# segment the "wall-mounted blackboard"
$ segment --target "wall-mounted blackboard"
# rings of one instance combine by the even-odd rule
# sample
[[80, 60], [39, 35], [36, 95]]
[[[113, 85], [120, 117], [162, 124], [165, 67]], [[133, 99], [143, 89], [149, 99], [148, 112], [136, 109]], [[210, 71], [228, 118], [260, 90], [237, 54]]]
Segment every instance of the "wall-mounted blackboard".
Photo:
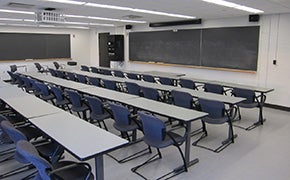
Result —
[[224, 68], [244, 70], [255, 71], [257, 70], [258, 49], [259, 39], [259, 26], [251, 26], [249, 27], [232, 27], [220, 28], [198, 29], [171, 31], [136, 32], [131, 32], [129, 35], [129, 59], [133, 61], [154, 62], [159, 62], [171, 64], [176, 64], [198, 66], [220, 68]]
[[43, 34], [21, 33], [0, 33], [0, 60], [14, 60], [35, 59], [39, 59], [62, 58], [71, 58], [70, 41], [70, 34]]

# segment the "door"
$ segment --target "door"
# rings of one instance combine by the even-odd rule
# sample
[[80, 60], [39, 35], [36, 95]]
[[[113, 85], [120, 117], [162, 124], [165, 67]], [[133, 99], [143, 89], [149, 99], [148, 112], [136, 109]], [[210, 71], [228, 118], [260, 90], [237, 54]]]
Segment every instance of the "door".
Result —
[[110, 63], [108, 53], [108, 41], [109, 33], [99, 33], [99, 66], [106, 67], [110, 67]]

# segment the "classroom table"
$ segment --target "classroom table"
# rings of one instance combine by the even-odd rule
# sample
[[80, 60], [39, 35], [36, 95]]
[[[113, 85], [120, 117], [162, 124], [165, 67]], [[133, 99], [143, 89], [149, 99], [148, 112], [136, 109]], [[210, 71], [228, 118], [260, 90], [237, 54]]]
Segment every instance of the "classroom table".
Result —
[[275, 90], [272, 88], [263, 87], [259, 86], [243, 85], [244, 84], [233, 83], [218, 81], [211, 80], [199, 79], [193, 77], [189, 77], [185, 76], [184, 79], [189, 79], [195, 82], [202, 83], [206, 83], [217, 84], [222, 86], [226, 88], [239, 88], [253, 91], [260, 94], [259, 97], [260, 97], [258, 100], [261, 105], [258, 121], [256, 122], [251, 126], [246, 129], [249, 130], [250, 130], [258, 126], [263, 125], [263, 123], [265, 120], [263, 116], [263, 103], [260, 102], [265, 102], [266, 98], [266, 95], [264, 94], [271, 92]]
[[104, 180], [104, 171], [103, 154], [107, 153], [128, 143], [128, 141], [117, 136], [100, 128], [81, 119], [73, 115], [63, 111], [63, 112], [35, 118], [28, 120], [33, 124], [60, 144], [68, 151], [74, 156], [81, 161], [84, 161], [93, 158], [95, 159], [95, 166], [96, 180]]
[[171, 72], [157, 71], [144, 71], [140, 73], [142, 74], [151, 75], [155, 77], [163, 77], [174, 78], [174, 79], [182, 76], [186, 76], [185, 75], [184, 73], [175, 73]]
[[[32, 95], [25, 93], [28, 95], [20, 96], [19, 96], [15, 94], [12, 96], [5, 96], [5, 97], [1, 95], [0, 98], [13, 109], [19, 113], [23, 116], [27, 118], [33, 118], [57, 113], [62, 111], [62, 110], [40, 99], [33, 95]], [[1, 90], [3, 89], [2, 87]]]
[[[185, 156], [185, 160], [188, 167], [192, 165], [193, 165], [199, 161], [198, 158], [194, 159], [195, 160], [190, 160], [190, 151], [191, 143], [190, 141], [191, 137], [190, 132], [191, 134], [191, 122], [202, 118], [208, 115], [207, 114], [207, 113], [202, 112], [191, 109], [184, 108], [177, 106], [160, 102], [140, 97], [139, 98], [135, 98], [127, 100], [126, 104], [141, 110], [149, 111], [149, 112], [167, 117], [176, 119], [185, 123], [186, 127], [187, 135], [185, 143], [185, 150], [184, 152]], [[181, 170], [179, 169], [184, 167], [180, 165], [180, 167], [176, 169], [176, 171]]]
[[13, 85], [5, 82], [1, 80], [0, 81], [0, 88], [9, 86], [13, 86]]

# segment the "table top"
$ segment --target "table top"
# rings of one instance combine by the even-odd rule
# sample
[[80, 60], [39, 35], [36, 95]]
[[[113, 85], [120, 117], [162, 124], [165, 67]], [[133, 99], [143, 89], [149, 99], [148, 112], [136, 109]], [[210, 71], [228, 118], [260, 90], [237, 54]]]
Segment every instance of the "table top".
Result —
[[186, 77], [182, 77], [182, 79], [188, 79], [198, 83], [208, 83], [222, 85], [220, 86], [231, 88], [238, 88], [252, 90], [256, 92], [265, 93], [267, 93], [273, 91], [275, 90], [272, 88], [263, 87], [259, 86], [253, 86], [241, 84], [235, 83], [224, 82], [220, 81], [210, 80], [202, 79], [193, 77], [185, 76]]
[[174, 78], [184, 76], [186, 75], [183, 73], [175, 73], [171, 72], [157, 71], [145, 71], [140, 73], [141, 74], [146, 74], [151, 75], [157, 77], [163, 77]]
[[129, 99], [138, 98], [139, 96], [129, 94], [112, 90], [107, 89], [99, 87], [92, 86], [91, 88], [81, 89], [80, 91], [86, 94], [90, 94], [105, 99], [120, 102], [124, 102]]
[[63, 111], [62, 110], [32, 95], [25, 93], [28, 95], [20, 96], [14, 96], [3, 98], [1, 99], [5, 102], [11, 107], [22, 115], [27, 118], [33, 118], [41, 116], [43, 116], [56, 113]]
[[186, 92], [192, 95], [193, 97], [206, 99], [218, 101], [233, 105], [237, 104], [245, 100], [246, 98], [237, 97], [233, 96], [229, 96], [213, 93], [206, 92], [202, 91], [199, 91], [191, 89], [185, 88], [180, 88], [180, 87], [176, 89], [175, 90], [183, 92]]
[[122, 145], [126, 144], [128, 141], [117, 136], [98, 127], [79, 118], [74, 115], [70, 114], [66, 112], [62, 111], [63, 112], [30, 119], [31, 122], [45, 133], [62, 145], [71, 153], [80, 160], [86, 160], [98, 155], [100, 155], [115, 149]]
[[17, 85], [9, 85], [8, 83], [8, 86], [2, 86], [0, 89], [0, 98], [4, 100], [4, 99], [13, 97], [17, 97], [28, 96], [29, 94], [24, 91], [20, 88], [17, 87]]
[[191, 109], [184, 108], [170, 104], [168, 104], [148, 99], [140, 97], [138, 98], [130, 99], [126, 101], [126, 104], [154, 113], [168, 117], [174, 118], [183, 121], [193, 121], [201, 118], [207, 116], [207, 113], [202, 112]]

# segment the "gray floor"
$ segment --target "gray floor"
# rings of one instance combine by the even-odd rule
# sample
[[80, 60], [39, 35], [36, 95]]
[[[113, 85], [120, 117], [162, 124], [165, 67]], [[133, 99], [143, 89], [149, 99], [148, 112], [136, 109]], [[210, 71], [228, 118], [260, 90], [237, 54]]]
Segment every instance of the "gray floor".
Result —
[[[234, 128], [235, 133], [239, 135], [234, 143], [220, 153], [214, 153], [210, 151], [196, 147], [191, 146], [191, 159], [198, 158], [200, 162], [190, 167], [188, 172], [181, 174], [171, 179], [219, 180], [250, 180], [255, 179], [271, 180], [275, 179], [280, 180], [286, 180], [290, 179], [290, 112], [288, 112], [265, 108], [264, 111], [264, 117], [267, 119], [264, 125], [250, 131], [246, 131], [239, 128]], [[175, 147], [171, 147], [161, 150], [163, 159], [146, 166], [140, 170], [144, 175], [150, 179], [154, 179], [171, 170], [182, 163], [179, 153]], [[146, 155], [139, 158], [123, 164], [119, 164], [114, 160], [108, 156], [104, 156], [105, 175], [105, 179], [111, 180], [116, 179], [133, 180], [141, 178], [130, 171], [130, 169], [148, 159], [151, 155]], [[223, 139], [227, 137], [227, 125], [221, 125], [217, 126], [211, 125], [207, 125], [209, 136], [200, 142], [205, 145], [214, 147], [218, 146]], [[110, 153], [116, 157], [120, 158], [141, 149], [146, 148], [145, 144], [142, 142], [135, 145]], [[248, 110], [242, 109], [242, 120], [241, 125], [249, 125], [257, 119], [258, 114], [258, 110]], [[17, 162], [11, 161], [0, 164], [0, 174], [9, 170], [19, 164]], [[113, 120], [109, 120], [110, 131], [119, 134], [111, 126]], [[19, 179], [25, 175], [23, 174], [5, 179]], [[194, 122], [192, 128], [196, 128], [200, 126], [200, 122]], [[66, 153], [65, 158], [75, 160], [70, 154]], [[89, 163], [94, 167], [94, 161], [90, 159]], [[7, 147], [1, 145], [0, 150]], [[197, 138], [192, 136], [192, 141]]]

